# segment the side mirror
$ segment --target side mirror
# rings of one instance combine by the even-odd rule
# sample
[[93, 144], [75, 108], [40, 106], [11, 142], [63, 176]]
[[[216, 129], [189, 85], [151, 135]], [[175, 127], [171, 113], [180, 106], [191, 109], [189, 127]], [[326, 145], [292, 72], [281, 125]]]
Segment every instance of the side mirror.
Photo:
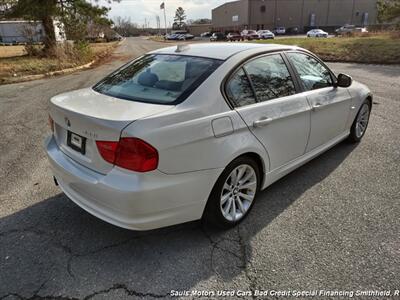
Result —
[[337, 86], [340, 87], [349, 87], [352, 83], [352, 77], [348, 76], [350, 75], [342, 74], [342, 73], [338, 75], [337, 80]]

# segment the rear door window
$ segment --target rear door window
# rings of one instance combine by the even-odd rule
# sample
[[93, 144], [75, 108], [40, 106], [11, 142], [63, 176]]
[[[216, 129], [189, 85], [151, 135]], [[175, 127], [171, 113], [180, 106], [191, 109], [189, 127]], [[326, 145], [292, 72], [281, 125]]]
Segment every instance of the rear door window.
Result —
[[249, 76], [254, 89], [257, 102], [262, 102], [273, 99], [288, 96], [296, 93], [295, 87], [293, 81], [286, 65], [280, 54], [274, 54], [257, 58], [244, 65], [244, 68]]

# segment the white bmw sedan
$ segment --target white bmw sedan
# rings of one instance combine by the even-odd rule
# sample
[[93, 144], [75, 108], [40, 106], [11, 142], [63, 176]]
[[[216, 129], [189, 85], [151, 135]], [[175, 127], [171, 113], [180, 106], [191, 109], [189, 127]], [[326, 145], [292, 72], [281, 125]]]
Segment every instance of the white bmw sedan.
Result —
[[290, 46], [275, 45], [218, 43], [187, 45], [156, 50], [136, 59], [109, 75], [92, 87], [62, 94], [51, 98], [49, 117], [52, 135], [45, 140], [46, 149], [55, 180], [65, 194], [78, 205], [90, 213], [108, 222], [127, 229], [144, 230], [200, 219], [224, 228], [234, 226], [248, 215], [257, 197], [257, 193], [288, 173], [346, 138], [354, 142], [360, 141], [367, 128], [373, 98], [367, 87], [342, 74], [336, 76], [318, 57], [303, 49]]

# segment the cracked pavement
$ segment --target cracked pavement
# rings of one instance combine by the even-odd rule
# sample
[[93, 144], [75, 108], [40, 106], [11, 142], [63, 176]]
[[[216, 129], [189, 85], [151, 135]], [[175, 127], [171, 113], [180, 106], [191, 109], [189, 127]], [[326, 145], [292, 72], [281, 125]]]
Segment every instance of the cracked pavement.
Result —
[[47, 127], [47, 104], [50, 97], [59, 93], [91, 85], [129, 59], [148, 51], [166, 45], [138, 38], [128, 38], [104, 64], [95, 68], [63, 76], [23, 83], [0, 86], [0, 299], [111, 299], [169, 298], [171, 290], [301, 290], [317, 289], [362, 290], [400, 289], [400, 164], [400, 93], [400, 66], [384, 66], [334, 63], [330, 64], [334, 71], [351, 74], [354, 79], [369, 85], [375, 96], [370, 125], [362, 142], [358, 146], [342, 143], [285, 177], [261, 193], [249, 217], [237, 227], [228, 231], [218, 231], [200, 226], [199, 221], [147, 232], [128, 231], [108, 224], [90, 215], [75, 205], [54, 185], [42, 145], [43, 140], [49, 131]]

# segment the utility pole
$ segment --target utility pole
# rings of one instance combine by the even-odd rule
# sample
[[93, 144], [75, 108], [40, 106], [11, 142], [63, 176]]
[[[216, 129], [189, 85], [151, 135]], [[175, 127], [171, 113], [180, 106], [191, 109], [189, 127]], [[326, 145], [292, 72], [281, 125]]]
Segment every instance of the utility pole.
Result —
[[157, 34], [160, 35], [161, 35], [160, 30], [161, 26], [160, 25], [160, 18], [157, 14], [156, 16], [156, 20], [157, 28]]
[[165, 33], [166, 36], [167, 34], [167, 28], [166, 15], [165, 6], [165, 2], [164, 2], [160, 5], [160, 9], [163, 9], [164, 17]]

